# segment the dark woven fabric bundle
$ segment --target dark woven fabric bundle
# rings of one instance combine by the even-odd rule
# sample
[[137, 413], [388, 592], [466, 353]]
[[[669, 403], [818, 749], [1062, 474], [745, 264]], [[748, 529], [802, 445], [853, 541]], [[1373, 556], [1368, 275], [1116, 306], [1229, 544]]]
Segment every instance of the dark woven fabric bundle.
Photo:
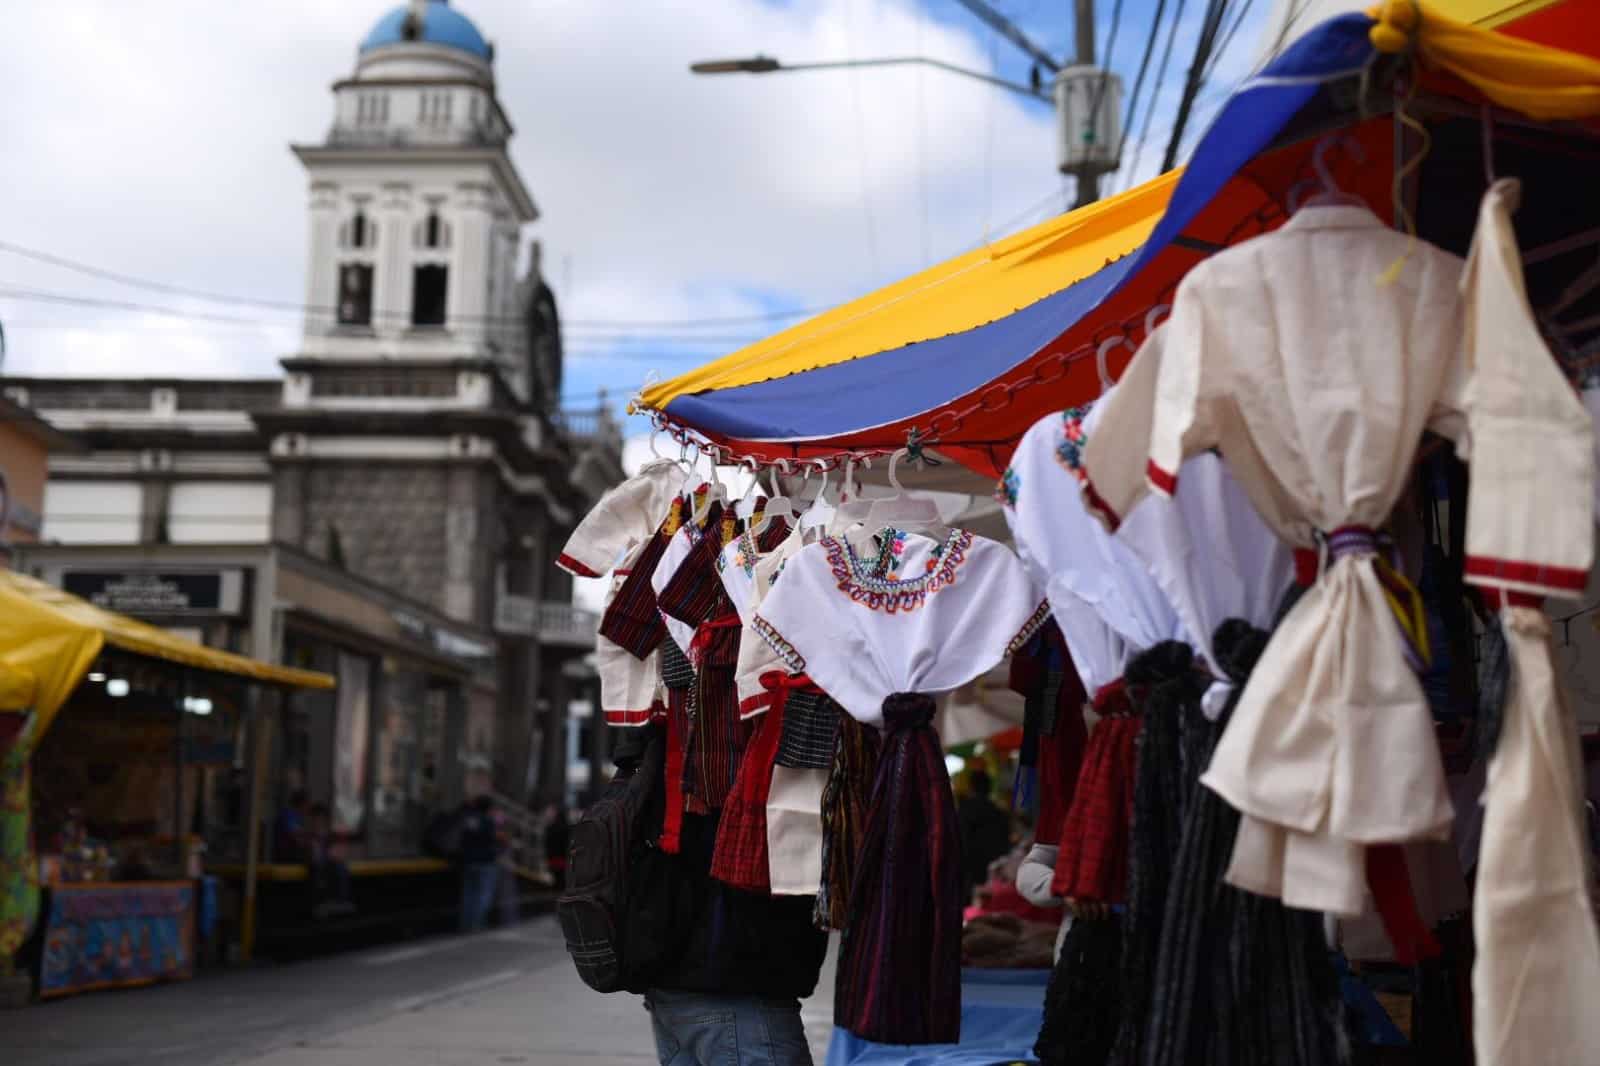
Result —
[[[1209, 789], [1196, 788], [1188, 805], [1168, 895], [1145, 1030], [1142, 1066], [1342, 1066], [1350, 1057], [1338, 984], [1318, 914], [1286, 908], [1279, 901], [1233, 889], [1223, 881], [1239, 825], [1239, 814]], [[1235, 619], [1220, 626], [1213, 641], [1217, 660], [1238, 687], [1216, 726], [1189, 746], [1194, 774], [1204, 769], [1249, 673], [1266, 644], [1267, 634]]]
[[1099, 1066], [1107, 1060], [1116, 1037], [1118, 1020], [1121, 1014], [1119, 972], [1122, 937], [1121, 918], [1114, 916], [1102, 919], [1075, 919], [1063, 940], [1061, 952], [1047, 985], [1043, 1021], [1034, 1051], [1042, 1066]]
[[820, 691], [795, 690], [790, 692], [784, 704], [783, 727], [776, 760], [777, 765], [798, 769], [829, 769], [833, 758], [841, 713], [837, 703]]
[[1144, 1029], [1170, 881], [1181, 834], [1184, 790], [1180, 739], [1184, 725], [1208, 685], [1208, 675], [1197, 671], [1192, 648], [1180, 642], [1166, 641], [1132, 659], [1124, 676], [1143, 725], [1138, 737], [1128, 881], [1128, 907], [1124, 921], [1121, 960], [1121, 1022], [1111, 1062], [1126, 1066], [1140, 1063]]
[[955, 803], [938, 736], [931, 724], [936, 708], [932, 695], [896, 692], [883, 702], [885, 733], [851, 888], [848, 923], [840, 945], [835, 1006], [835, 1024], [868, 1041], [903, 1045], [952, 1043], [959, 1040], [962, 906], [962, 875]]
[[855, 868], [867, 807], [881, 749], [880, 735], [875, 728], [860, 723], [848, 715], [840, 715], [834, 760], [820, 800], [820, 814], [822, 826], [821, 880], [814, 908], [814, 924], [820, 929], [843, 930], [847, 922], [851, 883]]

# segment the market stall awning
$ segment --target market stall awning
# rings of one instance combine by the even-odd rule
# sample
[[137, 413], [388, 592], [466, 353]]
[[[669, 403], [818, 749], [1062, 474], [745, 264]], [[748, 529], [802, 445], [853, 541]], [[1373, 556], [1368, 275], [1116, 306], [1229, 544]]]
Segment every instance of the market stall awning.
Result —
[[11, 570], [0, 570], [0, 668], [30, 676], [33, 682], [32, 707], [39, 717], [32, 734], [39, 737], [105, 645], [183, 666], [265, 683], [323, 689], [334, 688], [336, 679], [327, 674], [272, 665], [189, 641], [159, 628], [101, 608], [39, 580]]
[[[645, 392], [641, 404], [736, 456], [805, 458], [901, 446], [915, 427], [943, 453], [983, 475], [998, 475], [1022, 431], [1047, 412], [1091, 399], [1101, 388], [1096, 356], [1103, 351], [1113, 372], [1129, 358], [1151, 310], [1168, 301], [1184, 274], [1211, 252], [1282, 224], [1289, 190], [1309, 173], [1309, 156], [1319, 134], [1341, 127], [1354, 136], [1363, 158], [1343, 161], [1340, 183], [1389, 217], [1394, 166], [1394, 122], [1387, 112], [1363, 120], [1334, 85], [1352, 86], [1381, 56], [1373, 41], [1374, 17], [1353, 13], [1329, 20], [1305, 34], [1237, 90], [1212, 123], [1186, 172], [1172, 174], [906, 280]], [[1417, 47], [1427, 90], [1470, 107], [1488, 103], [1540, 120], [1586, 119], [1600, 112], [1600, 62], [1441, 17], [1436, 5], [1424, 4], [1420, 24], [1378, 27]], [[1528, 9], [1549, 18], [1570, 3]]]

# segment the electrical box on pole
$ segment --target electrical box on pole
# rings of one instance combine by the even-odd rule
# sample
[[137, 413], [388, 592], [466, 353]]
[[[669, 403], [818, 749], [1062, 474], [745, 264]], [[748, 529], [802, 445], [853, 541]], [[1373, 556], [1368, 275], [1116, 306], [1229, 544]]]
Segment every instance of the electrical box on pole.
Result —
[[1123, 92], [1122, 80], [1116, 73], [1090, 65], [1076, 65], [1060, 70], [1055, 79], [1054, 89], [1058, 130], [1058, 168], [1062, 173], [1082, 177], [1094, 176], [1116, 170], [1119, 165]]

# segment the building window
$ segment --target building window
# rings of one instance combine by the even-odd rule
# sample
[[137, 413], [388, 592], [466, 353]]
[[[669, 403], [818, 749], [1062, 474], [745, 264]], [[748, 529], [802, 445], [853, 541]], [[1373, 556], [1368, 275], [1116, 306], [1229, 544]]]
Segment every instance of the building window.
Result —
[[442, 246], [442, 224], [437, 212], [435, 211], [429, 214], [425, 222], [424, 245], [429, 248], [437, 248]]
[[364, 212], [358, 210], [351, 222], [350, 237], [352, 247], [361, 248], [366, 245], [369, 234], [370, 227]]
[[412, 325], [417, 326], [444, 326], [446, 318], [446, 307], [448, 268], [442, 265], [423, 265], [414, 268], [414, 278], [412, 308]]
[[337, 309], [337, 322], [342, 325], [371, 325], [373, 266], [366, 264], [341, 264], [339, 271], [339, 291]]

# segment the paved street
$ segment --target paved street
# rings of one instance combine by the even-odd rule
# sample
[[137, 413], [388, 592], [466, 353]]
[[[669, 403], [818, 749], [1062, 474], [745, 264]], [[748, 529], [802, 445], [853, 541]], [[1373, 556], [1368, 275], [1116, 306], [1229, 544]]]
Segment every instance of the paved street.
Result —
[[[552, 917], [543, 917], [511, 929], [466, 938], [440, 937], [307, 962], [218, 973], [186, 984], [84, 996], [0, 1015], [0, 1058], [9, 1066], [221, 1066], [245, 1062], [258, 1066], [467, 1066], [655, 1063], [648, 1019], [637, 996], [594, 994], [577, 980]], [[830, 1032], [832, 965], [806, 1010], [808, 1032], [819, 1064]]]

